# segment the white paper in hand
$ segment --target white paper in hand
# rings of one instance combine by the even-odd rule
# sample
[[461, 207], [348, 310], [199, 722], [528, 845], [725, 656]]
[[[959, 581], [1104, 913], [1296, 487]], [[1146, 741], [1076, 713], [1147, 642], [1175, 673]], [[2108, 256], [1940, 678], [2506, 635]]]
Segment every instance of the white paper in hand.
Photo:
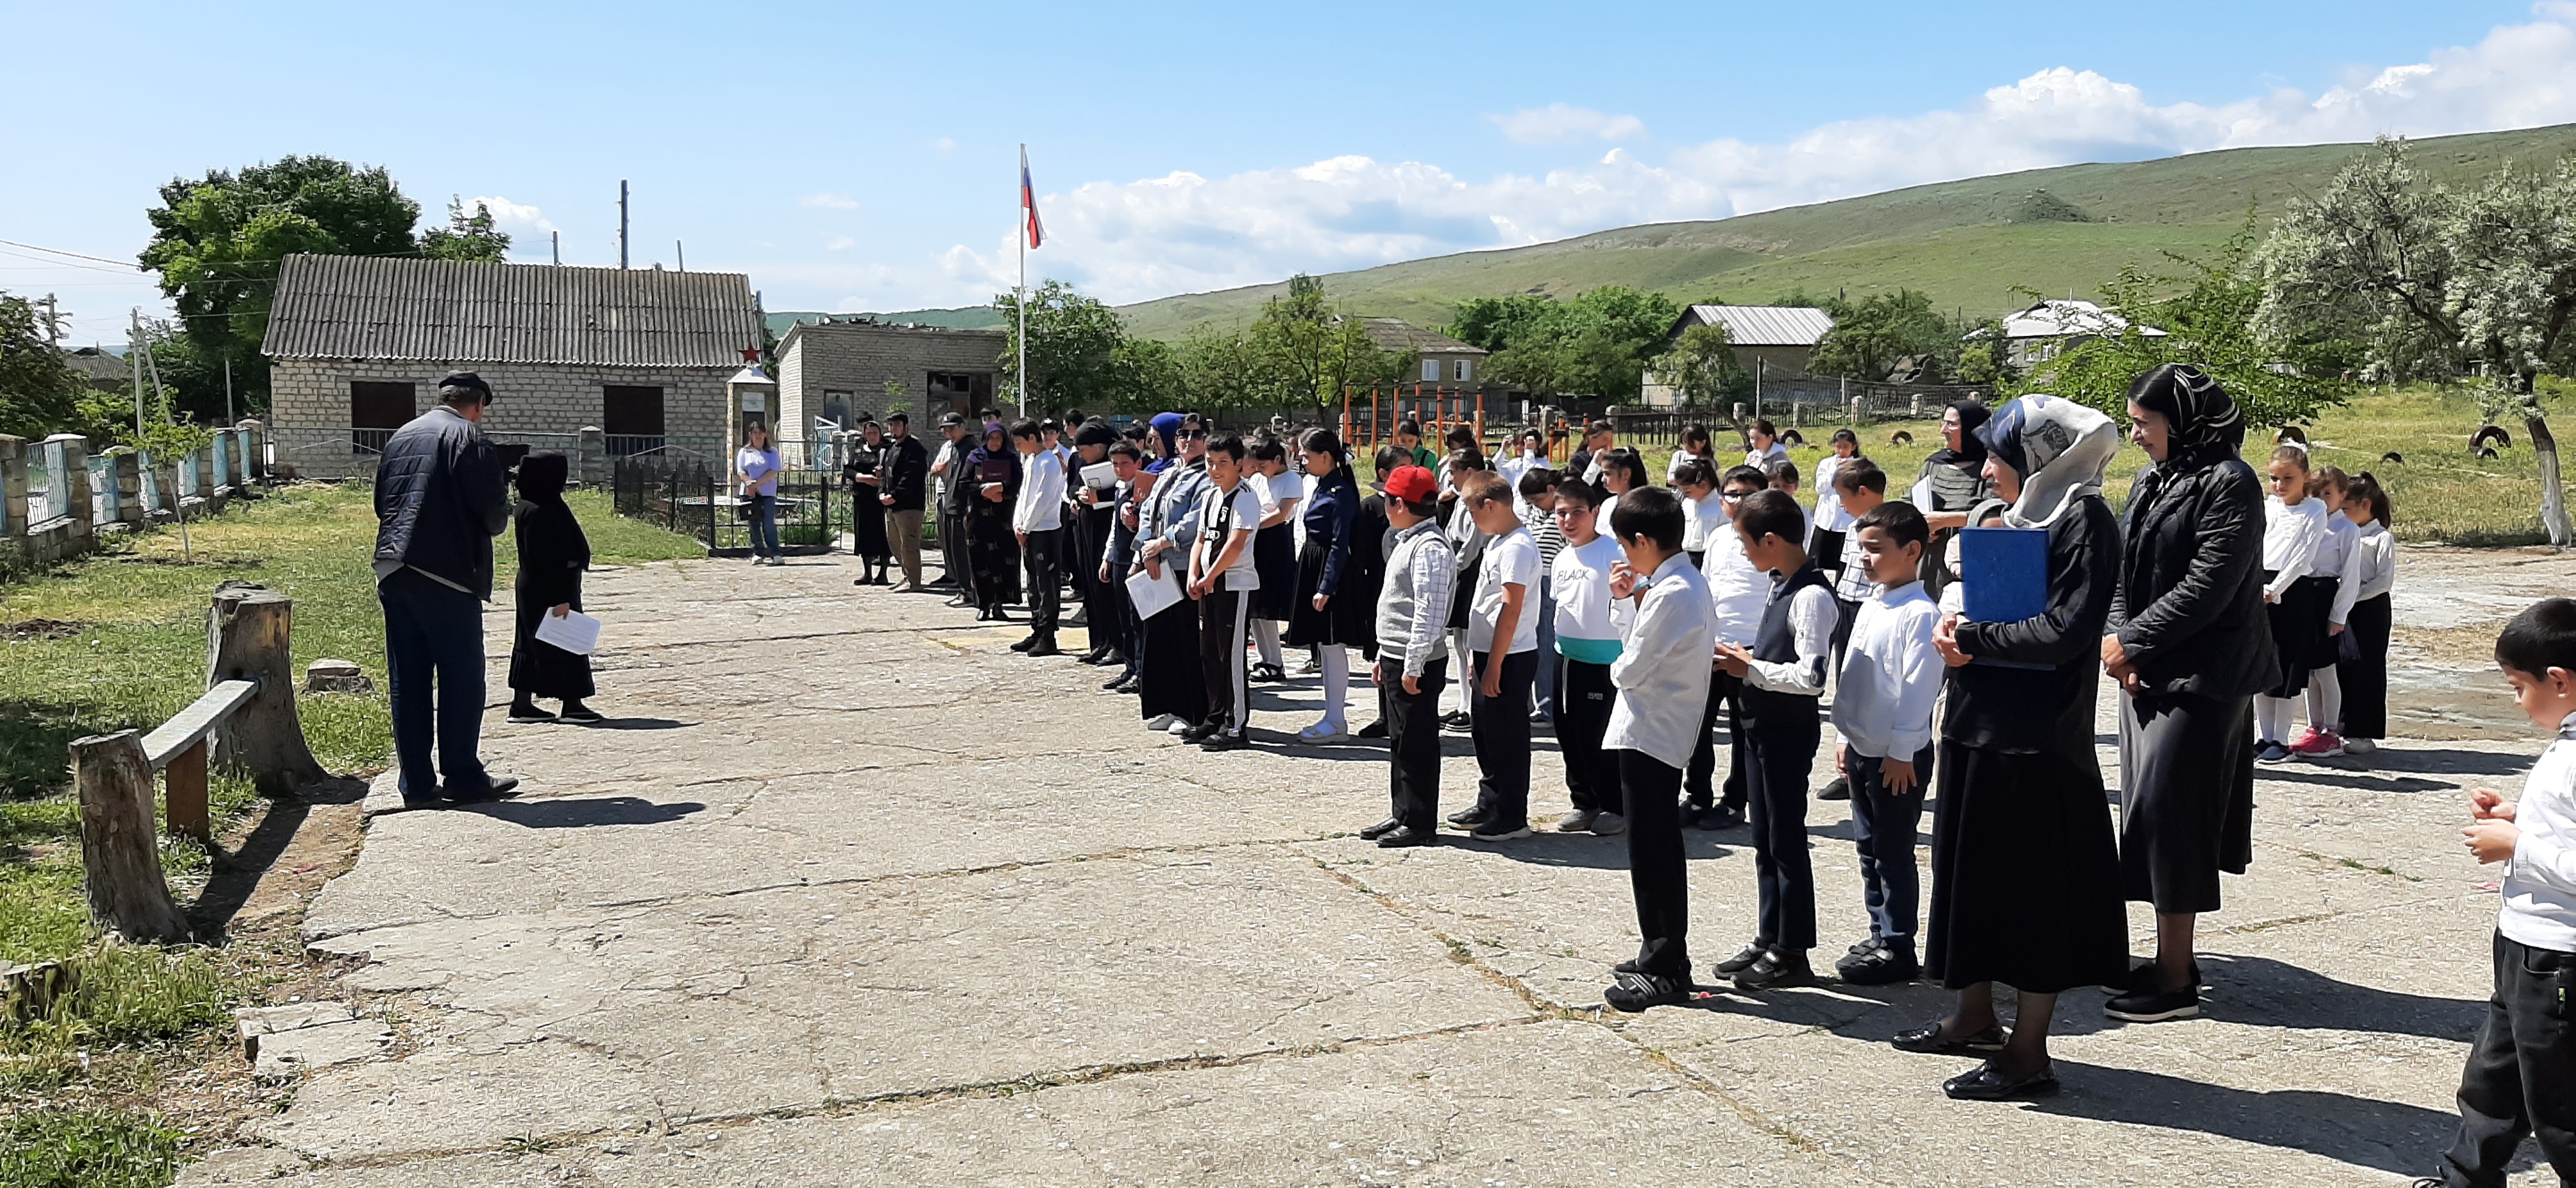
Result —
[[1133, 607], [1140, 620], [1152, 618], [1181, 601], [1182, 595], [1177, 574], [1168, 566], [1160, 579], [1141, 569], [1127, 577], [1126, 584]]
[[559, 617], [549, 613], [543, 617], [534, 635], [535, 639], [570, 653], [588, 655], [595, 651], [600, 637], [601, 621], [578, 611], [569, 611]]

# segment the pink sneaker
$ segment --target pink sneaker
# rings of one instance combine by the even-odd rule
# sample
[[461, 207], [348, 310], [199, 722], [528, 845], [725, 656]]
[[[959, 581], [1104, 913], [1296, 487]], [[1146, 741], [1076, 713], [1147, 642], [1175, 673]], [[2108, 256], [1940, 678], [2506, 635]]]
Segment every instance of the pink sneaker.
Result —
[[2306, 728], [2283, 745], [2284, 749], [2294, 754], [2302, 754], [2306, 753], [2303, 749], [2314, 744], [2320, 733], [2313, 725]]
[[2331, 732], [2321, 732], [2312, 729], [2289, 748], [2292, 754], [2305, 758], [2323, 758], [2342, 756], [2345, 752], [2342, 740]]

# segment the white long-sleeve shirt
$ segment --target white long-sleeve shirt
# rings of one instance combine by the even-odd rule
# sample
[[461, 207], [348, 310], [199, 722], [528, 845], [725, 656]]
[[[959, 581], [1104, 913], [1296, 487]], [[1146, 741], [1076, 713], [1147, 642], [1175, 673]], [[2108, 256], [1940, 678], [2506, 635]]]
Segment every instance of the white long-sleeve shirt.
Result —
[[2527, 777], [2515, 813], [2519, 836], [2513, 856], [2504, 865], [2498, 928], [2507, 937], [2523, 945], [2566, 953], [2576, 951], [2576, 713], [2562, 720], [2558, 738], [2543, 752]]
[[2360, 528], [2360, 536], [2354, 546], [2356, 578], [2352, 579], [2357, 590], [2356, 602], [2388, 594], [2393, 587], [2396, 554], [2394, 537], [2385, 526], [2375, 522]]
[[1712, 604], [1700, 573], [1677, 553], [1660, 565], [1647, 584], [1619, 658], [1611, 663], [1611, 681], [1619, 691], [1601, 747], [1639, 751], [1670, 767], [1686, 767], [1695, 748], [1707, 699], [1711, 672]]
[[2276, 601], [2293, 584], [2313, 571], [2316, 555], [2326, 529], [2325, 521], [2329, 513], [2321, 500], [2310, 497], [2295, 505], [2285, 505], [2278, 498], [2265, 500], [2266, 531], [2264, 539], [2263, 566], [2276, 574], [2265, 587], [2267, 598]]
[[1850, 460], [1840, 455], [1829, 453], [1817, 463], [1813, 479], [1817, 497], [1811, 520], [1811, 528], [1839, 532], [1847, 530], [1857, 518], [1843, 506], [1840, 492], [1833, 482], [1840, 469]]
[[[1750, 660], [1746, 681], [1754, 687], [1777, 693], [1822, 697], [1831, 660], [1831, 639], [1841, 612], [1827, 586], [1813, 585], [1799, 588], [1787, 611], [1796, 659], [1783, 662]], [[1774, 580], [1765, 599], [1775, 598], [1784, 581]]]
[[1835, 728], [1853, 752], [1875, 758], [1913, 758], [1932, 743], [1932, 718], [1946, 669], [1932, 642], [1941, 611], [1917, 581], [1891, 591], [1882, 591], [1860, 605], [1840, 674], [1832, 715]]
[[1014, 508], [1013, 528], [1023, 532], [1051, 531], [1060, 528], [1066, 485], [1066, 477], [1062, 457], [1049, 449], [1022, 454], [1023, 471], [1022, 482]]
[[2329, 622], [2336, 624], [2345, 623], [2351, 607], [2356, 600], [2359, 585], [2355, 568], [2360, 559], [2358, 547], [2359, 531], [2348, 518], [2336, 512], [2326, 518], [2326, 530], [2321, 536], [2313, 573], [2338, 578], [2337, 594], [2329, 609]]
[[1704, 552], [1709, 546], [1709, 541], [1732, 526], [1722, 495], [1713, 487], [1705, 498], [1680, 500], [1685, 517], [1684, 552]]
[[1750, 647], [1759, 628], [1762, 611], [1769, 598], [1769, 582], [1744, 554], [1741, 535], [1730, 528], [1712, 533], [1701, 561], [1703, 583], [1712, 598], [1714, 640]]

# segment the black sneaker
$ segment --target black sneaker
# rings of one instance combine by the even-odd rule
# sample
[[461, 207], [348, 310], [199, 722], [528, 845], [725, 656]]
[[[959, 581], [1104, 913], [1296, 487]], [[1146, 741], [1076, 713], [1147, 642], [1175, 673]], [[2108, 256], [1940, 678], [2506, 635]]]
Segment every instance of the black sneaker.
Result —
[[1686, 979], [1631, 971], [1614, 973], [1614, 983], [1602, 993], [1605, 1006], [1623, 1013], [1638, 1013], [1659, 1005], [1676, 1005], [1688, 1001], [1691, 987]]
[[1443, 728], [1454, 731], [1467, 731], [1472, 729], [1471, 715], [1465, 711], [1454, 711], [1443, 716], [1441, 722]]
[[1816, 799], [1822, 801], [1847, 801], [1851, 799], [1850, 785], [1846, 777], [1838, 776], [1816, 794]]
[[1010, 650], [1023, 653], [1030, 652], [1040, 641], [1040, 637], [1033, 633], [1031, 635], [1011, 645]]
[[1848, 947], [1846, 951], [1849, 956], [1858, 956], [1884, 947], [1886, 943], [1885, 937], [1874, 935]]
[[2157, 990], [2151, 987], [2135, 989], [2112, 998], [2104, 1004], [2104, 1013], [2110, 1018], [2127, 1022], [2148, 1023], [2195, 1016], [2199, 1013], [2199, 991], [2196, 985], [2187, 985], [2170, 991]]
[[457, 805], [467, 805], [489, 803], [511, 798], [517, 796], [520, 780], [512, 777], [488, 778], [485, 788], [477, 792], [461, 793], [451, 790], [446, 793], [444, 798], [447, 803]]
[[1720, 976], [1730, 978], [1755, 964], [1768, 954], [1768, 946], [1756, 940], [1733, 956], [1714, 964], [1714, 972]]
[[507, 721], [514, 724], [534, 724], [557, 721], [559, 716], [531, 704], [526, 706], [512, 706], [508, 714]]
[[1248, 740], [1242, 736], [1219, 730], [1197, 741], [1203, 752], [1214, 752], [1244, 749], [1248, 746]]
[[1861, 986], [1895, 985], [1913, 982], [1920, 976], [1920, 967], [1911, 948], [1890, 945], [1878, 948], [1864, 954], [1849, 956], [1837, 962], [1836, 969], [1841, 980], [1847, 984]]
[[1733, 976], [1734, 988], [1744, 991], [1758, 991], [1806, 984], [1814, 980], [1805, 952], [1771, 952]]
[[1399, 848], [1438, 845], [1439, 841], [1436, 831], [1416, 828], [1408, 825], [1402, 825], [1375, 838], [1375, 844], [1381, 848]]
[[1286, 680], [1286, 674], [1281, 667], [1265, 663], [1253, 665], [1248, 674], [1249, 681], [1268, 683], [1282, 682]]
[[1472, 828], [1469, 833], [1471, 840], [1482, 842], [1497, 842], [1529, 837], [1532, 833], [1526, 821], [1511, 822], [1489, 820]]
[[1355, 737], [1376, 739], [1389, 737], [1389, 725], [1381, 719], [1361, 728], [1355, 733]]
[[1478, 828], [1493, 820], [1492, 810], [1482, 805], [1472, 805], [1469, 807], [1448, 815], [1446, 819], [1450, 824], [1471, 830]]
[[1731, 806], [1721, 805], [1699, 812], [1691, 823], [1694, 828], [1711, 831], [1737, 828], [1746, 824], [1743, 812]]
[[1391, 817], [1383, 821], [1360, 830], [1357, 835], [1364, 840], [1375, 841], [1403, 827], [1403, 821]]

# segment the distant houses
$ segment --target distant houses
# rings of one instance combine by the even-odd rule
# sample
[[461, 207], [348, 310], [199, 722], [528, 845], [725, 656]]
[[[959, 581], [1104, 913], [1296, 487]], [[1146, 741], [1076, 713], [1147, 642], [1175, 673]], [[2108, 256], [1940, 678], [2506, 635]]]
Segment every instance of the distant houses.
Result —
[[938, 414], [952, 411], [971, 417], [979, 408], [994, 407], [1008, 333], [1000, 329], [963, 329], [914, 324], [895, 324], [859, 317], [800, 322], [789, 329], [777, 348], [781, 439], [807, 442], [826, 430], [852, 428], [863, 413], [880, 417], [900, 406], [910, 414], [917, 433], [928, 434]]
[[1481, 383], [1480, 372], [1490, 352], [1436, 331], [1424, 329], [1395, 318], [1369, 317], [1360, 319], [1363, 331], [1379, 349], [1395, 355], [1411, 355], [1416, 361], [1409, 382], [1464, 385]]
[[[1684, 332], [1696, 326], [1715, 325], [1725, 328], [1737, 362], [1747, 372], [1785, 377], [1804, 375], [1819, 339], [1834, 326], [1833, 319], [1824, 310], [1802, 306], [1744, 306], [1702, 304], [1686, 306], [1665, 335], [1666, 350], [1677, 344]], [[1674, 408], [1681, 403], [1679, 391], [1670, 384], [1659, 383], [1650, 370], [1640, 391], [1641, 403], [1650, 408]]]
[[744, 274], [291, 254], [282, 264], [262, 350], [271, 360], [271, 425], [278, 461], [306, 475], [339, 475], [369, 470], [386, 437], [435, 401], [438, 379], [453, 369], [477, 370], [495, 391], [484, 429], [504, 445], [572, 451], [580, 429], [602, 427], [608, 454], [625, 454], [672, 448], [716, 456], [727, 443], [727, 379], [759, 351], [762, 319]]
[[[2070, 348], [2101, 337], [2117, 337], [2132, 328], [2128, 320], [2089, 301], [2070, 299], [2045, 299], [2003, 318], [2002, 325], [2011, 365], [2023, 370], [2052, 358]], [[2168, 332], [2154, 327], [2139, 326], [2136, 332], [2148, 337], [2164, 337]], [[1981, 327], [1965, 336], [1971, 342], [1991, 332]]]

